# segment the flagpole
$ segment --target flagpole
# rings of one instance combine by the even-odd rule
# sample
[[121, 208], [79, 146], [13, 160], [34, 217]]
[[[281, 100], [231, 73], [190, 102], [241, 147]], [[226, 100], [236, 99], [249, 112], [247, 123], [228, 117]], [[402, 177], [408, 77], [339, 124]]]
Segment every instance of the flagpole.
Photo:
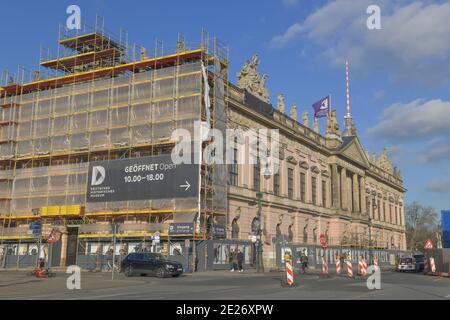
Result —
[[331, 114], [332, 104], [331, 100], [332, 102], [331, 98], [331, 94], [329, 94], [329, 98], [330, 102], [329, 100], [330, 103], [329, 110], [328, 114], [329, 113], [330, 116]]

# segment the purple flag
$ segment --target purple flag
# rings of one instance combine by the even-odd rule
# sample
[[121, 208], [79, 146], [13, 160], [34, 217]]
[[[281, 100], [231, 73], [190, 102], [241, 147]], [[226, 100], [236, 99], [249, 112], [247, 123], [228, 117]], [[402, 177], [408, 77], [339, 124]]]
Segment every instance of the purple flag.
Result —
[[324, 98], [317, 102], [313, 104], [313, 109], [314, 107], [315, 112], [314, 116], [317, 118], [326, 117], [327, 115], [330, 111], [330, 97], [328, 96], [325, 98]]

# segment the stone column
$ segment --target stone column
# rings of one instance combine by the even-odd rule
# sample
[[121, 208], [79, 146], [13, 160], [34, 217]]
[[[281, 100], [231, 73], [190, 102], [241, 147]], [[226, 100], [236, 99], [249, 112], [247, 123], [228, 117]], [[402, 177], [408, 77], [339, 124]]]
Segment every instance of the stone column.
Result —
[[339, 187], [340, 183], [340, 178], [339, 176], [337, 164], [332, 164], [332, 173], [331, 171], [332, 179], [332, 184], [331, 188], [332, 192], [332, 205], [335, 209], [340, 207], [340, 189]]
[[361, 213], [366, 213], [367, 208], [366, 207], [366, 197], [365, 182], [365, 178], [366, 177], [362, 176], [360, 178], [360, 197]]
[[360, 212], [359, 197], [359, 189], [358, 180], [358, 176], [355, 172], [352, 177], [353, 181], [352, 180], [353, 191], [352, 189], [353, 195], [353, 204], [354, 212]]
[[341, 195], [342, 199], [341, 200], [341, 207], [343, 210], [347, 210], [348, 208], [348, 204], [347, 177], [347, 173], [345, 168], [341, 168], [341, 184], [340, 182], [341, 188]]

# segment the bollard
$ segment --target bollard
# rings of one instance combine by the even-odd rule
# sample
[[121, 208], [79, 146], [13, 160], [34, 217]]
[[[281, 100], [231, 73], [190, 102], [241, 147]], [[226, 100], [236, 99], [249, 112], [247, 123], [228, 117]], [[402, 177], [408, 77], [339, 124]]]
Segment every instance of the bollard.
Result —
[[349, 278], [353, 278], [353, 269], [352, 264], [350, 260], [347, 260], [347, 274]]
[[287, 282], [288, 286], [292, 286], [294, 284], [293, 271], [292, 265], [290, 261], [286, 261], [286, 270]]
[[366, 276], [367, 274], [367, 261], [363, 259], [362, 262], [363, 260], [363, 276]]
[[430, 262], [431, 270], [433, 274], [437, 272], [436, 271], [435, 261], [433, 257], [430, 257], [429, 261], [430, 259]]
[[340, 261], [338, 258], [336, 261], [336, 274], [339, 275], [341, 274], [341, 266]]
[[363, 262], [361, 257], [359, 257], [358, 264], [358, 275], [363, 276], [363, 271], [364, 273], [363, 268], [364, 270]]

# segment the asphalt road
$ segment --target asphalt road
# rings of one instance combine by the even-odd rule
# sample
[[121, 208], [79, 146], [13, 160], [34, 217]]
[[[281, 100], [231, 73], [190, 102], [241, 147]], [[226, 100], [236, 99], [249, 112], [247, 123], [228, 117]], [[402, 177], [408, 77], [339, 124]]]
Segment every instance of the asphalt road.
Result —
[[365, 280], [332, 276], [328, 278], [322, 278], [315, 274], [296, 275], [295, 279], [297, 286], [293, 288], [286, 288], [281, 286], [282, 273], [268, 273], [261, 275], [250, 272], [242, 273], [221, 271], [182, 275], [182, 277], [161, 279], [149, 277], [137, 277], [127, 278], [119, 274], [113, 282], [110, 273], [81, 273], [81, 290], [68, 290], [66, 286], [67, 275], [63, 273], [58, 273], [55, 278], [45, 279], [35, 279], [24, 272], [0, 271], [0, 299], [42, 299], [46, 300], [63, 299], [91, 299], [124, 300], [129, 299], [194, 300], [273, 300], [307, 300], [311, 299], [326, 300], [394, 299], [405, 300], [450, 300], [450, 278], [442, 278], [427, 276], [420, 274], [409, 274], [390, 272], [383, 272], [381, 278], [381, 290], [368, 290]]

